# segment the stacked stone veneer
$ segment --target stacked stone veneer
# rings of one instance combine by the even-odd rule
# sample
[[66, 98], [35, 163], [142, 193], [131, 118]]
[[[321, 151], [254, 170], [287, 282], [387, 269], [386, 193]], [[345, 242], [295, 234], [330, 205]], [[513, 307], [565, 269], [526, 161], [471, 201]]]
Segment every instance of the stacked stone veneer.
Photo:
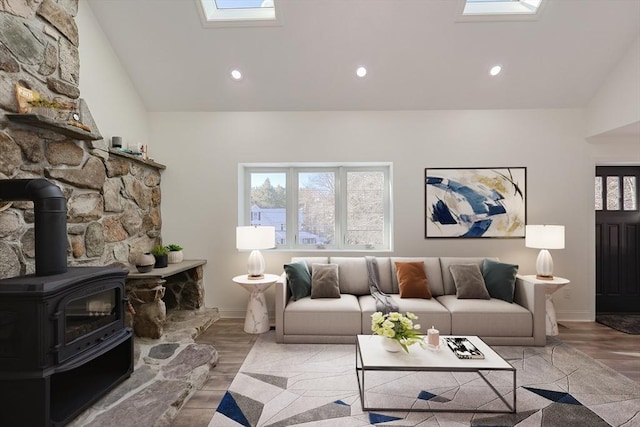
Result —
[[[161, 240], [160, 171], [149, 165], [109, 154], [104, 139], [90, 142], [71, 139], [55, 132], [8, 122], [4, 114], [18, 112], [14, 86], [17, 82], [38, 92], [45, 98], [75, 103], [84, 123], [89, 125], [94, 133], [100, 135], [87, 107], [79, 97], [79, 77], [78, 30], [74, 19], [79, 0], [0, 0], [0, 137], [0, 179], [47, 178], [61, 188], [67, 200], [68, 259], [70, 265], [107, 265], [115, 262], [132, 263], [140, 253], [148, 251]], [[0, 279], [34, 273], [33, 202], [15, 202], [0, 215]], [[0, 200], [0, 210], [5, 205]]]
[[131, 278], [127, 280], [126, 286], [129, 300], [136, 315], [127, 314], [127, 324], [132, 326], [137, 336], [152, 338], [162, 337], [167, 318], [167, 309], [191, 311], [204, 309], [204, 293], [203, 266], [198, 266], [163, 279], [155, 277], [143, 278]]

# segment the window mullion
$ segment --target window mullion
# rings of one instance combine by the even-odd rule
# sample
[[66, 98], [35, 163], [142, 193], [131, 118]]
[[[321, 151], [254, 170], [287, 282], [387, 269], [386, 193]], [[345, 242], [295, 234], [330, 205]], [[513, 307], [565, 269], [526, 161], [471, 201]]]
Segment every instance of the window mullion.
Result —
[[334, 217], [335, 215], [335, 229], [336, 237], [335, 241], [338, 249], [346, 249], [346, 196], [346, 173], [344, 167], [340, 167], [335, 170], [336, 179]]
[[298, 247], [298, 214], [297, 214], [299, 205], [298, 194], [298, 175], [297, 177], [298, 170], [295, 168], [288, 168], [287, 173], [287, 184], [290, 189], [287, 199], [287, 211], [291, 213], [287, 215], [287, 239], [289, 248], [294, 248]]

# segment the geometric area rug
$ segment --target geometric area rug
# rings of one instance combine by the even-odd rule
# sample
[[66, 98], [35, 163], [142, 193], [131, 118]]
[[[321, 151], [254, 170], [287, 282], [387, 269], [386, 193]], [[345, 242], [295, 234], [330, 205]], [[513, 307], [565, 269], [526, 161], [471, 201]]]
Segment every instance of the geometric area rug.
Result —
[[[355, 345], [325, 344], [276, 344], [274, 330], [259, 337], [218, 407], [208, 427], [244, 426], [248, 427], [321, 426], [518, 426], [522, 427], [621, 426], [627, 427], [640, 426], [640, 385], [594, 360], [561, 341], [548, 337], [546, 347], [498, 346], [492, 348], [517, 369], [516, 384], [517, 414], [505, 414], [390, 411], [362, 412], [355, 369]], [[502, 409], [504, 405], [476, 374], [468, 373], [368, 372], [367, 377], [367, 401], [391, 407], [430, 407], [456, 401], [456, 408], [475, 409]], [[508, 402], [512, 401], [512, 375], [500, 379], [501, 372], [485, 373]]]

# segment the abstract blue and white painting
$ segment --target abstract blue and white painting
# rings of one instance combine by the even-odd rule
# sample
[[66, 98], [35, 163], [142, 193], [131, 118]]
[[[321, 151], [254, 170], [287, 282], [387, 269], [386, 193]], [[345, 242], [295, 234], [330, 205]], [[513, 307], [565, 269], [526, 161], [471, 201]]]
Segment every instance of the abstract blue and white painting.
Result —
[[468, 238], [499, 237], [508, 238], [525, 236], [526, 214], [526, 167], [514, 167], [512, 168], [469, 168], [459, 169], [429, 168], [425, 169], [425, 237], [457, 237]]

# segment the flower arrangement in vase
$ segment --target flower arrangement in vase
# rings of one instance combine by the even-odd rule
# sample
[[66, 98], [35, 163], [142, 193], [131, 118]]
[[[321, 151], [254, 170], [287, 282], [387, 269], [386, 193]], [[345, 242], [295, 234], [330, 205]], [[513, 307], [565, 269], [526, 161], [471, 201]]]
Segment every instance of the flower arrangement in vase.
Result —
[[174, 244], [170, 244], [166, 246], [169, 252], [168, 253], [168, 263], [170, 264], [179, 263], [183, 261], [184, 257], [183, 253], [183, 249], [180, 245]]
[[[390, 342], [395, 341], [398, 346], [408, 353], [409, 351], [408, 347], [419, 342], [420, 346], [424, 346], [424, 337], [420, 334], [419, 330], [421, 326], [412, 322], [418, 319], [416, 315], [407, 311], [405, 316], [397, 312], [391, 312], [387, 314], [382, 314], [382, 312], [376, 312], [371, 315], [372, 320], [372, 324], [371, 328], [374, 335], [379, 335], [386, 338], [385, 341]], [[390, 347], [385, 347], [386, 350], [393, 351]]]

